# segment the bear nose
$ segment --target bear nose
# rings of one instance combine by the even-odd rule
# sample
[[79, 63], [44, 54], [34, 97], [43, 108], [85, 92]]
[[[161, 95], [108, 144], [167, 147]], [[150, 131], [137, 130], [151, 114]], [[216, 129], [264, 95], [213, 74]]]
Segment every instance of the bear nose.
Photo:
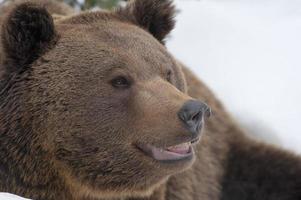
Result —
[[186, 125], [187, 129], [192, 133], [194, 137], [197, 137], [202, 127], [203, 120], [204, 116], [206, 117], [210, 117], [211, 113], [211, 111], [210, 107], [206, 105], [206, 104], [196, 100], [188, 100], [183, 106], [178, 113], [178, 116], [182, 122]]

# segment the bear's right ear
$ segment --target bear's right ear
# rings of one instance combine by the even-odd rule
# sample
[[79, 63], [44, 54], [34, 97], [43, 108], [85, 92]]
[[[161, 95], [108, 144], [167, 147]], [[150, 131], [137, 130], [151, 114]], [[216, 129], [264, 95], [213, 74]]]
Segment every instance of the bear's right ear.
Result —
[[34, 61], [41, 55], [47, 51], [55, 42], [56, 34], [52, 17], [45, 8], [37, 4], [27, 2], [17, 5], [8, 15], [2, 26], [2, 31], [1, 35], [3, 49], [2, 49], [4, 56], [3, 58], [5, 63], [8, 65], [8, 71], [13, 71], [20, 70], [30, 64]]

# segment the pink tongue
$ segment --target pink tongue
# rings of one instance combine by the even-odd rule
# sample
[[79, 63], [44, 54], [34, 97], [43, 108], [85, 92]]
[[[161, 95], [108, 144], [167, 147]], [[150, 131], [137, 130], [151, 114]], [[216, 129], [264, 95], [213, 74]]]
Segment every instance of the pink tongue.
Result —
[[172, 147], [167, 148], [168, 151], [180, 154], [185, 154], [189, 153], [190, 148], [189, 147], [188, 145], [184, 145], [186, 146]]
[[156, 147], [149, 145], [147, 145], [148, 153], [149, 154], [151, 154], [153, 158], [160, 161], [177, 160], [179, 160], [185, 158], [190, 157], [193, 153], [191, 146], [187, 144], [188, 145], [181, 145], [170, 147], [167, 149], [156, 148]]

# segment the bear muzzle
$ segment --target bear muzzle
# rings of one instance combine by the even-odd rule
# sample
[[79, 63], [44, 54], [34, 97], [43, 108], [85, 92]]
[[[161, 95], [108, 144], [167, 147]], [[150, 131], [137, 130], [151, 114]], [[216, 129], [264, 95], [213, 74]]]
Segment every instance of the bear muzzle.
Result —
[[195, 100], [187, 100], [182, 107], [178, 113], [178, 116], [187, 130], [191, 135], [189, 141], [183, 141], [182, 143], [170, 146], [164, 148], [162, 147], [158, 147], [148, 144], [141, 145], [143, 144], [138, 145], [138, 148], [151, 157], [158, 161], [165, 162], [170, 162], [188, 160], [192, 160], [194, 153], [192, 145], [197, 143], [200, 139], [201, 132], [204, 122], [204, 118], [208, 118], [211, 114], [211, 110], [209, 106], [202, 102]]

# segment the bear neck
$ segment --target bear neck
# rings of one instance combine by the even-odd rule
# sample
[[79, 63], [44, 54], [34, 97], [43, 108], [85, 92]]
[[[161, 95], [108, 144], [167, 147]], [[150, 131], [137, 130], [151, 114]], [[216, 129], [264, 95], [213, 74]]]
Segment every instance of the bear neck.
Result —
[[32, 120], [30, 116], [26, 116], [26, 112], [22, 106], [22, 88], [19, 84], [23, 82], [19, 76], [0, 81], [0, 192], [7, 192], [16, 194], [25, 197], [33, 199], [68, 199], [63, 191], [67, 191], [59, 177], [51, 161], [51, 156], [39, 143], [39, 138], [32, 132]]

